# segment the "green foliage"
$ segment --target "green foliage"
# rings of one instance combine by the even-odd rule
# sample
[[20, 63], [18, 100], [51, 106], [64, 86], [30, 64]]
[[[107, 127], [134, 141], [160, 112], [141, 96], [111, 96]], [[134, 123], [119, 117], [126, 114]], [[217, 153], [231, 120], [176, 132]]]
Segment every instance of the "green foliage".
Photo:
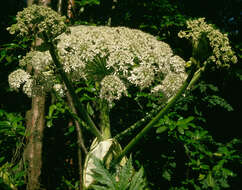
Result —
[[58, 101], [58, 102], [49, 106], [48, 116], [47, 114], [46, 119], [46, 123], [47, 127], [52, 127], [53, 125], [53, 120], [58, 118], [62, 115], [64, 115], [67, 110], [67, 108], [65, 104], [64, 105], [63, 101]]
[[76, 4], [83, 7], [89, 5], [89, 6], [94, 5], [99, 5], [100, 4], [100, 0], [84, 0], [80, 1], [76, 1]]
[[61, 190], [65, 189], [72, 190], [78, 190], [79, 188], [79, 183], [78, 181], [68, 180], [63, 176], [62, 178], [61, 185], [59, 187], [58, 186], [56, 190]]
[[0, 144], [0, 154], [1, 162], [10, 160], [13, 155], [14, 150], [17, 149], [21, 148], [22, 144], [22, 141], [25, 134], [25, 128], [23, 124], [24, 118], [19, 114], [13, 113], [9, 113], [1, 109], [0, 110], [0, 137], [1, 135]]
[[166, 163], [163, 169], [163, 173], [162, 177], [168, 181], [172, 184], [171, 189], [188, 189], [190, 188], [198, 190], [201, 189], [207, 189], [211, 188], [216, 190], [217, 189], [227, 188], [230, 187], [229, 182], [230, 178], [237, 175], [232, 171], [231, 164], [241, 164], [241, 158], [238, 151], [236, 150], [235, 146], [242, 143], [238, 140], [234, 139], [231, 141], [224, 144], [215, 141], [209, 133], [208, 131], [199, 126], [195, 124], [195, 118], [190, 116], [191, 117], [184, 118], [180, 117], [177, 121], [173, 121], [172, 116], [165, 116], [160, 122], [158, 126], [157, 133], [159, 133], [164, 130], [164, 126], [168, 128], [168, 134], [170, 143], [174, 143], [179, 144], [183, 149], [185, 157], [185, 163], [183, 163], [185, 168], [185, 175], [183, 179], [180, 179], [179, 185], [174, 185], [173, 176], [177, 175], [176, 174], [176, 167], [178, 163], [175, 158], [177, 154], [174, 152], [168, 155], [163, 154], [162, 157], [166, 159]]
[[94, 81], [101, 82], [102, 79], [106, 76], [112, 73], [112, 70], [107, 68], [107, 64], [106, 62], [107, 58], [105, 57], [96, 56], [92, 61], [88, 61], [85, 68], [85, 72], [87, 73], [87, 77], [89, 81]]
[[19, 166], [18, 165], [14, 166], [13, 164], [6, 162], [5, 164], [0, 167], [0, 187], [5, 186], [7, 190], [8, 189], [17, 190], [17, 187], [20, 187], [24, 185], [25, 183], [24, 179], [26, 172], [18, 169]]
[[13, 113], [9, 113], [1, 109], [0, 110], [0, 137], [1, 135], [0, 144], [0, 178], [3, 182], [0, 182], [0, 186], [2, 186], [2, 183], [6, 184], [13, 189], [16, 189], [16, 187], [24, 185], [24, 181], [25, 171], [20, 170], [18, 169], [19, 165], [15, 165], [12, 163], [17, 161], [16, 160], [20, 159], [21, 150], [23, 146], [23, 139], [25, 135], [25, 128], [23, 124], [24, 119], [23, 118], [20, 114]]
[[162, 102], [161, 101], [161, 100], [163, 96], [163, 95], [160, 91], [160, 94], [155, 96], [149, 92], [146, 92], [145, 90], [143, 91], [139, 91], [134, 94], [133, 93], [134, 99], [142, 110], [146, 111], [150, 109], [150, 110], [153, 109], [157, 108]]
[[95, 190], [135, 190], [139, 189], [140, 190], [145, 189], [146, 185], [146, 182], [144, 178], [144, 172], [143, 168], [139, 169], [140, 170], [136, 173], [132, 165], [132, 158], [130, 158], [124, 166], [116, 168], [115, 172], [108, 170], [102, 162], [96, 158], [95, 157], [94, 162], [96, 168], [92, 170], [93, 172], [93, 176], [96, 181], [96, 184], [90, 186]]

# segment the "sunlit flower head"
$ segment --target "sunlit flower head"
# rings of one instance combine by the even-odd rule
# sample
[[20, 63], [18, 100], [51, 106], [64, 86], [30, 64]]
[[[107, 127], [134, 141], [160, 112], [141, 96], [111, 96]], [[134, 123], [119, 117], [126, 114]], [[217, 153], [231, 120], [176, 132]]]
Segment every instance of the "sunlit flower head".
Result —
[[64, 22], [65, 18], [61, 16], [56, 12], [50, 8], [49, 8], [45, 6], [33, 5], [31, 6], [26, 8], [22, 11], [18, 12], [17, 16], [16, 17], [17, 23], [8, 28], [11, 34], [17, 33], [18, 35], [23, 36], [28, 36], [35, 35], [41, 38], [43, 37], [43, 31], [47, 35], [48, 39], [53, 39], [59, 35], [67, 30], [67, 27]]
[[[174, 55], [169, 45], [163, 42], [158, 40], [153, 36], [142, 31], [123, 27], [93, 26], [80, 26], [70, 27], [71, 34], [63, 33], [56, 38], [58, 52], [64, 71], [72, 82], [80, 80], [92, 80], [100, 84], [99, 97], [109, 102], [120, 99], [123, 95], [127, 95], [127, 89], [132, 85], [137, 87], [141, 90], [146, 89], [151, 89], [155, 84], [160, 83], [164, 80], [168, 82], [162, 83], [164, 87], [162, 92], [168, 96], [175, 93], [187, 76], [185, 70], [185, 61], [178, 56]], [[26, 65], [32, 65], [33, 69], [38, 71], [39, 77], [34, 79], [40, 81], [44, 90], [49, 91], [57, 86], [60, 80], [56, 74], [58, 70], [54, 65], [50, 55], [48, 51], [42, 52], [32, 51], [25, 56], [20, 62], [21, 68], [26, 68]], [[174, 83], [169, 84], [168, 79], [166, 78], [173, 74], [176, 86], [169, 88], [169, 85], [174, 85]]]
[[[231, 48], [227, 34], [222, 34], [219, 30], [214, 28], [214, 26], [205, 22], [205, 18], [198, 18], [200, 19], [192, 20], [188, 20], [187, 22], [187, 26], [188, 30], [186, 31], [180, 31], [177, 35], [181, 38], [191, 39], [193, 43], [193, 45], [199, 45], [199, 43], [203, 43], [208, 41], [208, 45], [209, 45], [211, 49], [209, 52], [209, 54], [211, 50], [211, 56], [210, 54], [205, 61], [204, 59], [204, 63], [215, 63], [216, 68], [217, 67], [228, 67], [231, 63], [235, 63], [237, 62], [237, 58]], [[204, 49], [208, 48], [203, 46], [200, 48]], [[200, 52], [203, 50], [199, 50]], [[198, 47], [193, 47], [196, 48]]]

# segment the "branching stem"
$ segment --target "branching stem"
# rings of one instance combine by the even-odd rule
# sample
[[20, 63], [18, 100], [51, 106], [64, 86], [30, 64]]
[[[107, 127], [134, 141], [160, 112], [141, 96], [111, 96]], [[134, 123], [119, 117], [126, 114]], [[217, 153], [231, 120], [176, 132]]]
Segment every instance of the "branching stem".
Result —
[[[198, 75], [194, 75], [196, 70], [195, 71], [195, 66], [196, 64], [194, 63], [188, 76], [186, 80], [183, 85], [175, 96], [173, 96], [167, 104], [151, 121], [135, 136], [129, 143], [120, 154], [114, 161], [113, 163], [114, 165], [120, 161], [124, 156], [128, 154], [135, 145], [145, 136], [148, 132], [167, 112], [175, 103], [185, 91], [189, 85], [192, 80], [194, 79], [193, 77], [199, 78], [199, 77], [201, 74], [201, 72], [198, 72]], [[195, 61], [194, 59], [193, 61]], [[195, 81], [197, 81], [196, 79]], [[194, 85], [194, 82], [193, 83]]]

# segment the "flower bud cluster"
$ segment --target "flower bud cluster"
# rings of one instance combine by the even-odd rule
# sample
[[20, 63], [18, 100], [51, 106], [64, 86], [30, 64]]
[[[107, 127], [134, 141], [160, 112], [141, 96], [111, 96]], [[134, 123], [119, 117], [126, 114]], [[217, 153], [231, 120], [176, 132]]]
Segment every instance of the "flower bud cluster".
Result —
[[64, 22], [65, 18], [65, 17], [60, 16], [57, 12], [53, 11], [52, 9], [45, 6], [32, 5], [32, 6], [26, 8], [22, 11], [18, 13], [16, 17], [17, 23], [8, 28], [11, 34], [17, 33], [21, 36], [27, 36], [36, 35], [41, 38], [43, 38], [43, 31], [47, 35], [48, 39], [53, 39], [59, 35], [67, 30], [67, 27]]
[[205, 21], [205, 18], [198, 18], [200, 19], [192, 20], [188, 20], [187, 22], [187, 26], [188, 30], [186, 31], [180, 31], [177, 35], [181, 38], [191, 39], [193, 43], [193, 44], [198, 43], [199, 43], [199, 41], [202, 37], [206, 37], [212, 50], [212, 55], [209, 56], [205, 62], [211, 63], [215, 63], [217, 67], [228, 67], [230, 62], [235, 63], [237, 62], [237, 58], [231, 48], [227, 34], [222, 34], [219, 30], [214, 28], [211, 24], [207, 24]]

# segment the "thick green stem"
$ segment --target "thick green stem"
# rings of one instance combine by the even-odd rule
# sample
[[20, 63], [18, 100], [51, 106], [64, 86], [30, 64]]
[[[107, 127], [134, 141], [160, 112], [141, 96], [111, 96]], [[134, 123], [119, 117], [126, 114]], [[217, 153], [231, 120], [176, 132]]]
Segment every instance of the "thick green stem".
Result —
[[110, 122], [109, 113], [109, 107], [108, 103], [103, 100], [101, 100], [100, 105], [100, 122], [101, 132], [104, 139], [108, 139], [111, 138]]
[[186, 80], [183, 85], [178, 92], [173, 98], [171, 98], [167, 105], [146, 125], [141, 131], [141, 132], [136, 135], [124, 149], [119, 156], [115, 159], [114, 164], [118, 163], [123, 157], [124, 156], [130, 152], [131, 150], [148, 132], [164, 115], [175, 103], [184, 92], [192, 80], [195, 72], [195, 68], [192, 68]]
[[203, 66], [205, 67], [200, 68], [195, 72], [194, 76], [191, 81], [187, 88], [190, 89], [192, 88], [195, 83], [196, 85], [196, 83], [199, 79], [201, 75], [201, 74], [205, 69], [206, 65]]
[[48, 41], [47, 36], [45, 39], [45, 43], [48, 45], [50, 54], [57, 69], [63, 81], [66, 86], [69, 93], [73, 100], [74, 105], [78, 112], [78, 116], [80, 113], [80, 115], [84, 122], [86, 122], [89, 127], [90, 127], [90, 131], [100, 140], [102, 140], [103, 139], [101, 134], [90, 117], [82, 104], [80, 103], [78, 98], [75, 92], [74, 88], [69, 80], [66, 75], [60, 62], [56, 48], [53, 44], [53, 43]]

